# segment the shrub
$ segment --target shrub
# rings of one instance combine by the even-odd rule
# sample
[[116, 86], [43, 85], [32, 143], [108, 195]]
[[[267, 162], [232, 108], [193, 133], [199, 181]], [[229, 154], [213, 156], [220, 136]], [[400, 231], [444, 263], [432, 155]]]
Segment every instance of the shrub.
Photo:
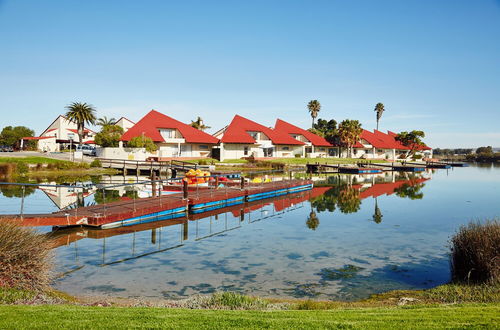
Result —
[[197, 161], [198, 165], [206, 165], [208, 164], [208, 160], [204, 159], [200, 159]]
[[90, 167], [94, 168], [98, 168], [102, 167], [102, 164], [100, 160], [99, 159], [95, 159], [90, 163]]
[[300, 158], [303, 156], [299, 154], [295, 154], [295, 156], [294, 154], [295, 158]]
[[451, 249], [452, 253], [451, 258], [452, 276], [454, 281], [478, 283], [500, 284], [500, 221], [497, 219], [481, 223], [477, 222], [473, 222], [465, 226], [461, 226], [458, 231], [451, 239]]
[[217, 292], [212, 295], [208, 305], [220, 309], [262, 309], [267, 307], [268, 302], [259, 298], [252, 297], [243, 295], [235, 292]]
[[0, 221], [0, 287], [8, 287], [29, 290], [40, 290], [46, 288], [50, 282], [50, 278], [52, 265], [52, 243], [46, 236], [38, 234], [34, 229], [26, 227], [21, 227], [18, 222], [11, 220]]
[[151, 138], [146, 136], [137, 136], [137, 137], [130, 138], [132, 139], [128, 142], [128, 146], [134, 148], [145, 148], [145, 150], [152, 153], [153, 152], [157, 150], [158, 148]]

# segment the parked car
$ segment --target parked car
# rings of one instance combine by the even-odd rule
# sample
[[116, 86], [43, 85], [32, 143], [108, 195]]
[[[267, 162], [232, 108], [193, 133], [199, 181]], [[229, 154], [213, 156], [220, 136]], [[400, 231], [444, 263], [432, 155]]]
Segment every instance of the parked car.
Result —
[[10, 146], [0, 146], [0, 152], [12, 152], [15, 150]]
[[96, 156], [96, 148], [92, 146], [86, 145], [77, 145], [75, 151], [79, 152], [78, 151], [82, 152], [85, 155], [92, 156]]

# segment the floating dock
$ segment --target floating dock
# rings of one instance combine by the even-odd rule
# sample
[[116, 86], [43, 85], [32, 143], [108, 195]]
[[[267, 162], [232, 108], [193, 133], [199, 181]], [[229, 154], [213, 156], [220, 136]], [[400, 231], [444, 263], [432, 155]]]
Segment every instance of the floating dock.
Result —
[[383, 172], [382, 169], [378, 168], [374, 168], [356, 167], [339, 167], [339, 173], [358, 174], [372, 174], [381, 173]]
[[2, 216], [2, 218], [21, 219], [22, 224], [28, 226], [74, 226], [78, 225], [98, 227], [104, 229], [125, 226], [153, 221], [179, 218], [184, 216], [188, 213], [201, 213], [216, 209], [258, 200], [285, 195], [312, 189], [313, 185], [311, 180], [287, 180], [266, 183], [252, 184], [246, 184], [243, 188], [231, 187], [225, 187], [217, 189], [200, 189], [196, 191], [188, 191], [188, 196], [184, 199], [184, 192], [148, 198], [120, 201], [46, 214], [33, 214]]

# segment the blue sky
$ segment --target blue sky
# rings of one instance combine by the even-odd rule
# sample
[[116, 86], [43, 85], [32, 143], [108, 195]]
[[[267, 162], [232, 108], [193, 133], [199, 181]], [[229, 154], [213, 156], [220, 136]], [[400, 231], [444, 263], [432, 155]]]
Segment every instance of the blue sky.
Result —
[[311, 125], [306, 103], [317, 98], [323, 106], [319, 117], [340, 121], [347, 118], [360, 120], [366, 130], [375, 128], [374, 104], [384, 102], [386, 109], [381, 121], [381, 128], [397, 131], [419, 129], [426, 131], [428, 144], [434, 147], [474, 147], [482, 145], [500, 146], [500, 1], [489, 0], [321, 1], [70, 1], [0, 0], [0, 125], [27, 125], [40, 133], [72, 101], [90, 102], [98, 109], [98, 116], [127, 117], [136, 121], [152, 108], [186, 122], [201, 115], [213, 131], [227, 125], [235, 113], [270, 126], [277, 117], [306, 128]]

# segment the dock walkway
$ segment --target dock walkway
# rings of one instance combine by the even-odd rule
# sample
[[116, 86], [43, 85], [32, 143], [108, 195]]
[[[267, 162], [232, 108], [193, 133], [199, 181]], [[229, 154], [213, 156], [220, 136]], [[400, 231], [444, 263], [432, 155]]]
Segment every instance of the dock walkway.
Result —
[[312, 180], [287, 180], [256, 184], [246, 184], [243, 189], [239, 187], [224, 187], [216, 189], [200, 189], [188, 191], [188, 196], [184, 199], [184, 192], [139, 199], [134, 199], [84, 207], [44, 214], [8, 215], [0, 218], [21, 219], [23, 225], [30, 226], [70, 226], [81, 225], [105, 228], [110, 228], [142, 222], [160, 217], [165, 218], [174, 218], [182, 216], [186, 213], [200, 213], [215, 209], [243, 203], [312, 189]]

